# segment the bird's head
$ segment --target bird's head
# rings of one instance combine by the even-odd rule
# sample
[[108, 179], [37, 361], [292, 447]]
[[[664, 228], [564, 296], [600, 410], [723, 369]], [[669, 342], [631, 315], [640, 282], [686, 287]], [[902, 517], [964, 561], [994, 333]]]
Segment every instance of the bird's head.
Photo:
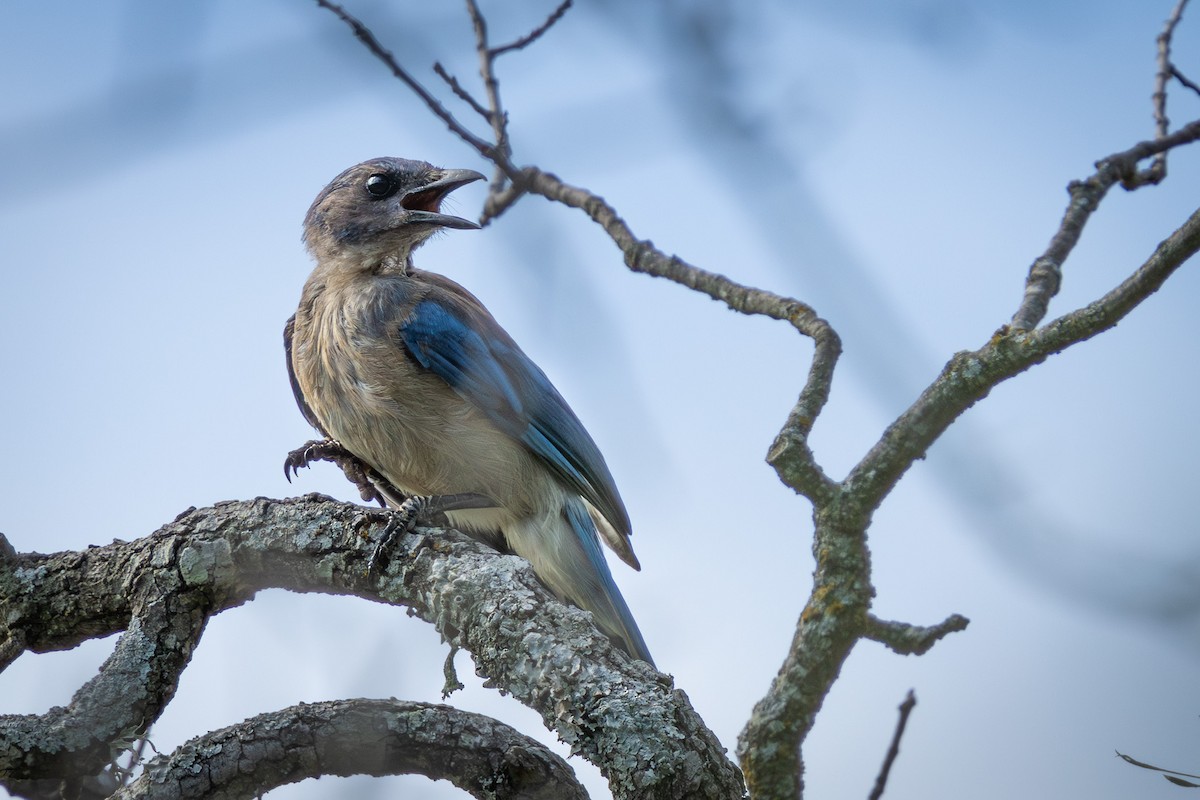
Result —
[[440, 206], [445, 197], [454, 189], [485, 177], [474, 170], [437, 168], [425, 162], [394, 158], [380, 158], [361, 163], [342, 172], [319, 193], [307, 213], [304, 224], [304, 239], [306, 246], [319, 263], [352, 264], [361, 269], [374, 269], [388, 259], [405, 265], [412, 250], [442, 228], [474, 229], [480, 226], [466, 219], [441, 213]]

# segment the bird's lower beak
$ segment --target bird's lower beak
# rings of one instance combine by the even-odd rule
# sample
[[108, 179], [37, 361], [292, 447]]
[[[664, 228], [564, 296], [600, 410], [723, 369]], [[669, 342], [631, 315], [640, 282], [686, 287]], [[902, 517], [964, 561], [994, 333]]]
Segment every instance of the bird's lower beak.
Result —
[[440, 213], [440, 206], [445, 197], [451, 192], [460, 187], [478, 180], [483, 180], [485, 176], [473, 170], [462, 169], [441, 170], [438, 177], [429, 183], [406, 194], [401, 201], [401, 205], [409, 211], [408, 221], [431, 224], [449, 228], [466, 229], [476, 229], [480, 227], [477, 223], [463, 218]]

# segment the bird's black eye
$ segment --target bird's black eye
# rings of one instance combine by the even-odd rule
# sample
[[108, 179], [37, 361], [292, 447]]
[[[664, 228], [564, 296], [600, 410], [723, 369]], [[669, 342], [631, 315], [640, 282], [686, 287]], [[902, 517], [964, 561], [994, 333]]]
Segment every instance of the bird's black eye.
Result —
[[385, 174], [376, 173], [368, 177], [365, 183], [366, 188], [369, 194], [375, 198], [385, 198], [394, 194], [398, 188], [396, 183], [392, 178]]

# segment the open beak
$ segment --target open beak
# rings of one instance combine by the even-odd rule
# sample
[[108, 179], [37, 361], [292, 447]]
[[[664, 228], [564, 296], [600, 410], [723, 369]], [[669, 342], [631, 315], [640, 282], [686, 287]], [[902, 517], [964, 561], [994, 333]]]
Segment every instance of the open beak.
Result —
[[441, 170], [437, 179], [405, 194], [401, 199], [401, 206], [410, 212], [406, 222], [415, 223], [425, 223], [449, 228], [466, 229], [477, 229], [481, 227], [476, 223], [463, 218], [440, 213], [440, 206], [445, 197], [451, 192], [460, 187], [478, 180], [483, 180], [485, 176], [473, 170], [463, 169]]

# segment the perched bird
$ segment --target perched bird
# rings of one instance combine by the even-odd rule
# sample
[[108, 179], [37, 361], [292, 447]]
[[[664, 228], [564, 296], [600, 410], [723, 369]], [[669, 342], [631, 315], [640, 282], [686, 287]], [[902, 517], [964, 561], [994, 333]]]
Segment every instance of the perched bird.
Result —
[[[641, 569], [629, 543], [630, 521], [606, 463], [592, 439], [554, 386], [471, 293], [445, 276], [413, 268], [412, 251], [442, 228], [474, 229], [478, 224], [440, 212], [441, 201], [453, 190], [484, 177], [475, 171], [439, 169], [420, 161], [381, 157], [346, 169], [317, 195], [304, 222], [304, 242], [317, 264], [304, 286], [298, 310], [284, 328], [289, 374], [299, 407], [309, 423], [380, 474], [404, 496], [485, 495], [490, 506], [446, 511], [451, 525], [530, 561], [536, 574], [556, 595], [592, 613], [600, 629], [635, 657], [653, 663], [636, 623], [612, 579], [598, 540], [602, 538], [628, 565]], [[382, 491], [390, 506], [405, 500]]]

